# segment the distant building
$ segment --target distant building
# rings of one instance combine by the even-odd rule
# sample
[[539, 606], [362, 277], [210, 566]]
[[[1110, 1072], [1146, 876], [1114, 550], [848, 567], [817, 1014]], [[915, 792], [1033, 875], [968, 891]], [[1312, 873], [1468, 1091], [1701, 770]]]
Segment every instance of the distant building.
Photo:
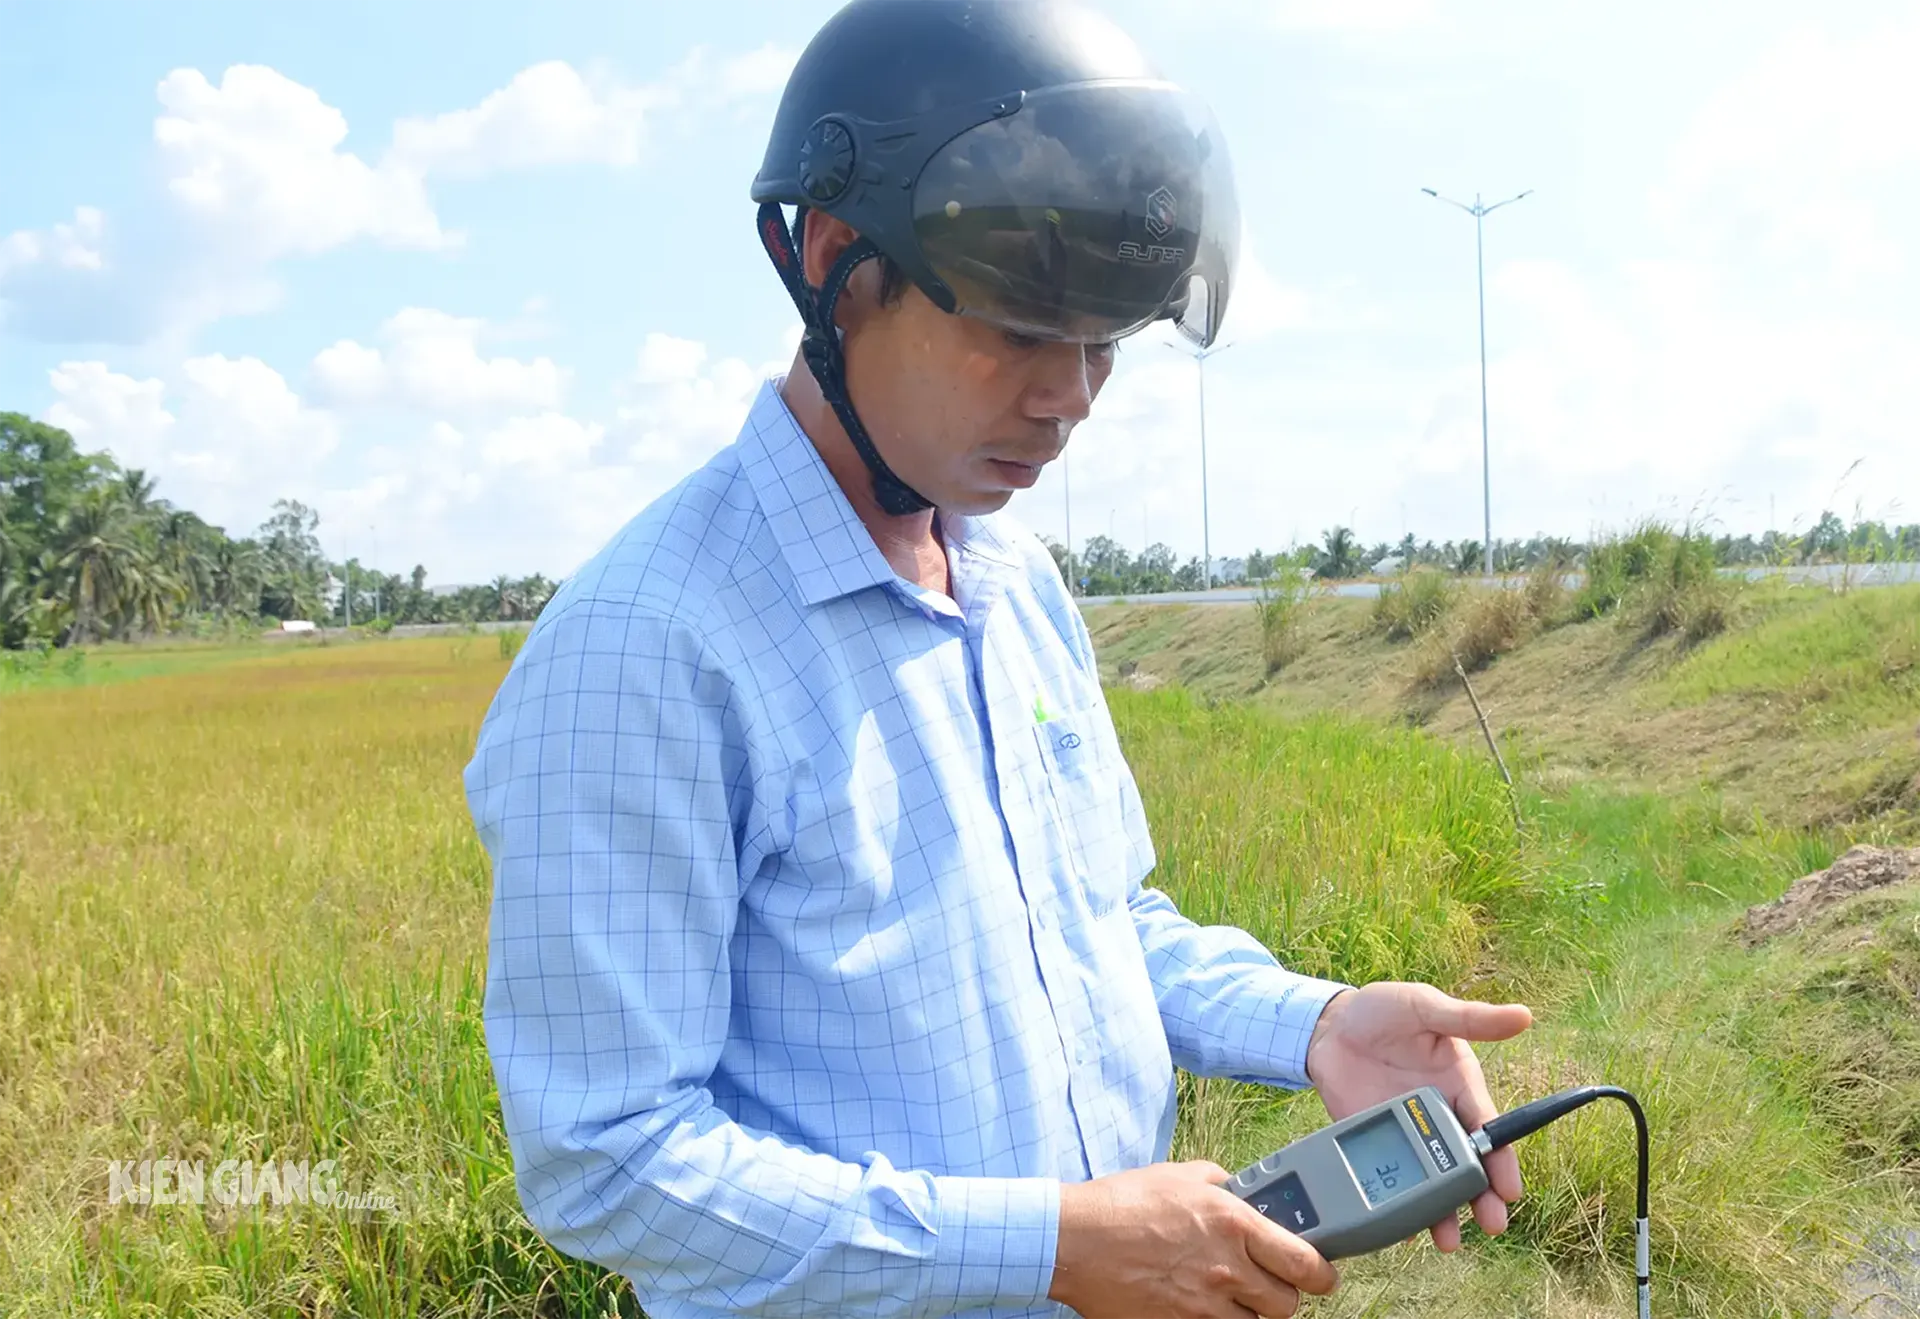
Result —
[[289, 633], [314, 633], [317, 629], [315, 623], [305, 620], [282, 620], [280, 627], [282, 632]]

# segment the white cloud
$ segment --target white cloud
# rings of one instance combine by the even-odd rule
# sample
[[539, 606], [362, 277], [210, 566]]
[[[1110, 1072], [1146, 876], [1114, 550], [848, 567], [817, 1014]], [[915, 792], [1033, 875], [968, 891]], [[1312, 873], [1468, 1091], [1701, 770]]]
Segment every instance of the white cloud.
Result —
[[515, 413], [558, 407], [567, 374], [546, 356], [528, 362], [508, 357], [482, 358], [477, 345], [488, 327], [481, 319], [457, 317], [432, 309], [406, 308], [385, 322], [379, 331], [384, 350], [344, 339], [315, 356], [312, 371], [316, 387], [332, 404], [357, 406], [394, 405], [462, 415]]
[[1433, 15], [1433, 0], [1266, 0], [1269, 19], [1276, 26], [1287, 29], [1384, 31], [1401, 29], [1427, 22]]
[[477, 106], [426, 118], [401, 119], [395, 126], [391, 159], [414, 171], [471, 177], [507, 170], [566, 163], [633, 164], [639, 157], [647, 118], [672, 97], [661, 87], [623, 87], [609, 82], [596, 86], [565, 61], [546, 61], [521, 70], [505, 87], [486, 96]]
[[1878, 196], [1881, 186], [1920, 163], [1920, 86], [1910, 74], [1920, 59], [1920, 22], [1908, 20], [1883, 27], [1864, 37], [1838, 38], [1816, 27], [1795, 31], [1710, 98], [1672, 150], [1666, 180], [1654, 191], [1654, 208], [1682, 241], [1724, 249], [1737, 245], [1797, 282], [1825, 279], [1844, 286], [1903, 272], [1907, 266], [1905, 228], [1888, 225]]
[[145, 468], [159, 481], [161, 494], [219, 524], [244, 530], [257, 524], [275, 498], [309, 490], [314, 473], [338, 445], [338, 425], [329, 413], [308, 408], [277, 372], [256, 358], [215, 354], [186, 360], [180, 367], [176, 402], [169, 406], [169, 387], [159, 379], [139, 380], [113, 372], [101, 361], [66, 361], [48, 374], [58, 400], [47, 410], [48, 421], [70, 431], [84, 448], [109, 450], [123, 466]]
[[1305, 328], [1309, 325], [1310, 305], [1307, 294], [1300, 289], [1280, 284], [1253, 249], [1244, 248], [1240, 257], [1237, 288], [1231, 295], [1224, 331], [1226, 338], [1235, 343], [1261, 338], [1278, 332]]
[[691, 106], [722, 106], [780, 89], [794, 62], [794, 53], [769, 45], [748, 53], [716, 60], [705, 50], [698, 50], [656, 83], [628, 85], [600, 68], [583, 73], [565, 61], [551, 60], [529, 66], [473, 107], [397, 122], [388, 162], [411, 173], [476, 178], [511, 170], [571, 164], [633, 165], [643, 158], [659, 116], [667, 110]]
[[57, 223], [48, 231], [20, 230], [0, 239], [0, 278], [4, 278], [10, 271], [43, 263], [69, 270], [99, 271], [104, 263], [100, 245], [104, 230], [104, 214], [95, 207], [78, 206], [72, 223]]
[[626, 386], [629, 401], [618, 409], [617, 435], [626, 444], [625, 453], [633, 462], [668, 467], [691, 468], [732, 441], [763, 381], [786, 367], [786, 361], [753, 366], [736, 357], [711, 361], [707, 345], [655, 332], [648, 335], [637, 356], [636, 368]]
[[165, 384], [159, 379], [138, 380], [111, 372], [102, 361], [66, 361], [51, 370], [48, 377], [58, 399], [46, 412], [47, 423], [69, 431], [81, 447], [89, 449], [110, 448], [123, 467], [150, 468], [164, 464], [170, 455], [166, 444], [177, 420], [164, 406]]
[[288, 254], [313, 255], [363, 237], [400, 248], [436, 249], [452, 245], [458, 239], [442, 231], [417, 173], [383, 164], [378, 169], [339, 148], [349, 129], [344, 115], [314, 92], [266, 66], [236, 65], [227, 69], [217, 88], [195, 69], [177, 69], [160, 82], [157, 95], [166, 110], [153, 127], [171, 196], [190, 213], [261, 262]]
[[584, 422], [556, 411], [538, 415], [511, 418], [485, 435], [480, 444], [480, 456], [489, 467], [522, 469], [515, 479], [523, 479], [529, 469], [536, 472], [577, 472], [588, 463], [607, 432], [602, 425]]

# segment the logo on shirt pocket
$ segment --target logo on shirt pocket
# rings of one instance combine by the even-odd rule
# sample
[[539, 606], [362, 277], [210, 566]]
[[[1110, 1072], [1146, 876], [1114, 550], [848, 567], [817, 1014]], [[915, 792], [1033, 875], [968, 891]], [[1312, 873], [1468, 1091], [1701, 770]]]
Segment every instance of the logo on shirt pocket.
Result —
[[1096, 917], [1108, 913], [1124, 893], [1127, 885], [1125, 839], [1119, 783], [1098, 753], [1098, 743], [1087, 721], [1100, 717], [1098, 711], [1080, 711], [1057, 716], [1035, 729], [1058, 835], [1056, 844], [1065, 854], [1068, 868]]

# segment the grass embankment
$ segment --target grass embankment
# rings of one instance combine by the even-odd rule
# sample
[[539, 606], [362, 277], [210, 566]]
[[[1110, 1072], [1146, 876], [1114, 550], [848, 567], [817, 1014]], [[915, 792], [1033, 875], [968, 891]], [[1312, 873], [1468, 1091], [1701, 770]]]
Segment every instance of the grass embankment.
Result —
[[[0, 703], [0, 902], [12, 918], [0, 926], [0, 1312], [107, 1315], [596, 1315], [633, 1306], [620, 1284], [556, 1256], [525, 1227], [515, 1199], [479, 1020], [488, 877], [461, 798], [459, 772], [512, 645], [465, 638], [300, 651], [269, 662], [118, 685], [25, 694]], [[1736, 836], [1710, 815], [1590, 796], [1533, 808], [1534, 834], [1516, 837], [1501, 786], [1479, 760], [1423, 735], [1324, 718], [1289, 725], [1247, 708], [1209, 709], [1186, 693], [1117, 693], [1114, 710], [1152, 816], [1164, 884], [1196, 918], [1245, 924], [1295, 966], [1354, 979], [1417, 978], [1487, 997], [1525, 996], [1542, 1014], [1533, 1033], [1487, 1054], [1495, 1095], [1510, 1102], [1590, 1079], [1640, 1092], [1657, 1127], [1656, 1264], [1663, 1315], [1797, 1315], [1837, 1274], [1837, 1240], [1896, 1203], [1843, 1104], [1821, 1104], [1820, 1051], [1762, 1010], [1723, 1014], [1702, 986], [1740, 981], [1751, 957], [1698, 932], [1826, 858], [1820, 843], [1798, 835]], [[1530, 1192], [1508, 1237], [1444, 1259], [1422, 1245], [1351, 1263], [1327, 1315], [1499, 1316], [1625, 1313], [1630, 1279], [1631, 1142], [1622, 1115], [1594, 1111], [1536, 1138], [1522, 1151]], [[346, 1189], [394, 1196], [397, 1210], [361, 1218], [308, 1208], [109, 1207], [108, 1159], [337, 1159]], [[1314, 1098], [1219, 1084], [1189, 1091], [1180, 1148], [1233, 1165], [1324, 1119]], [[1771, 985], [1812, 1005], [1795, 1019], [1841, 1043], [1820, 986], [1784, 958]], [[1806, 1049], [1784, 1066], [1765, 1041]]]
[[[1526, 762], [1528, 781], [1551, 794], [1589, 783], [1625, 793], [1693, 794], [1704, 785], [1738, 815], [1758, 811], [1781, 825], [1861, 828], [1891, 834], [1913, 833], [1920, 817], [1920, 587], [1879, 588], [1846, 594], [1768, 585], [1745, 592], [1721, 634], [1691, 643], [1681, 631], [1655, 632], [1645, 609], [1630, 609], [1586, 622], [1521, 628], [1515, 643], [1472, 677], [1511, 758]], [[1335, 710], [1385, 722], [1411, 722], [1466, 746], [1481, 737], [1472, 709], [1456, 679], [1432, 680], [1431, 633], [1407, 638], [1373, 602], [1316, 600], [1298, 623], [1298, 652], [1281, 670], [1267, 673], [1255, 610], [1230, 606], [1110, 606], [1089, 611], [1088, 622], [1109, 679], [1133, 667], [1208, 695], [1243, 699], [1293, 716]]]
[[[1725, 934], [1740, 911], [1831, 859], [1831, 844], [1798, 832], [1743, 832], [1709, 809], [1583, 792], [1564, 802], [1530, 802], [1531, 835], [1517, 840], [1500, 782], [1478, 760], [1423, 736], [1319, 717], [1294, 724], [1233, 704], [1210, 709], [1185, 692], [1117, 693], [1112, 700], [1162, 846], [1161, 879], [1196, 920], [1224, 919], [1254, 931], [1291, 966], [1353, 979], [1420, 978], [1475, 997], [1519, 997], [1535, 1005], [1541, 1022], [1521, 1040], [1484, 1051], [1495, 1096], [1513, 1104], [1576, 1083], [1622, 1084], [1643, 1098], [1655, 1131], [1655, 1264], [1663, 1314], [1829, 1314], [1815, 1305], [1841, 1277], [1846, 1238], [1898, 1219], [1910, 1190], [1860, 1138], [1857, 1110], [1830, 1103], [1829, 1080], [1799, 1047], [1817, 1036], [1830, 1053], [1871, 1028], [1807, 984], [1807, 968], [1787, 954], [1751, 955]], [[1530, 1192], [1506, 1238], [1443, 1261], [1424, 1244], [1345, 1264], [1346, 1290], [1323, 1314], [1552, 1315], [1625, 1312], [1631, 1243], [1632, 1132], [1624, 1114], [1601, 1107], [1536, 1137], [1520, 1150]], [[1194, 1087], [1179, 1152], [1235, 1166], [1324, 1121], [1317, 1100], [1210, 1082]]]

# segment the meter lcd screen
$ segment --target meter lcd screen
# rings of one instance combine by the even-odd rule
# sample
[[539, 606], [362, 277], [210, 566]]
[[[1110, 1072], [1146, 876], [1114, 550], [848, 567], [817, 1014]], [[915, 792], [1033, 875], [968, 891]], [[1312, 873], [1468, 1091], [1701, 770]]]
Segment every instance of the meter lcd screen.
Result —
[[1337, 1139], [1337, 1144], [1359, 1182], [1370, 1207], [1377, 1207], [1425, 1180], [1427, 1176], [1422, 1159], [1405, 1135], [1396, 1115], [1390, 1110]]

